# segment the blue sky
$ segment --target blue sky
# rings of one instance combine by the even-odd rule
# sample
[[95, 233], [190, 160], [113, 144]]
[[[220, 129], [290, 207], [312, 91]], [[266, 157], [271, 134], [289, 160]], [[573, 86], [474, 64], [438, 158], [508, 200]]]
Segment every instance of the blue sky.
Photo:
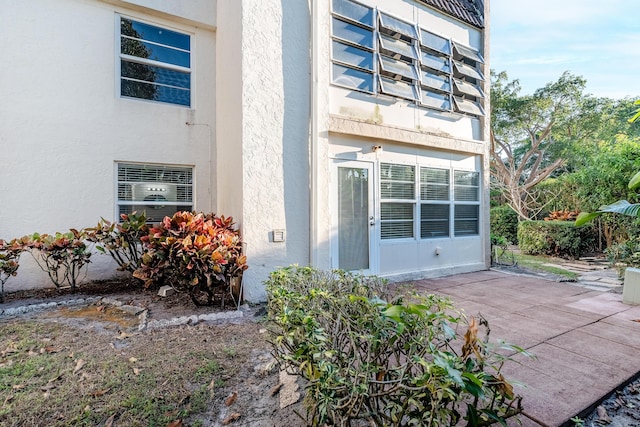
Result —
[[640, 0], [491, 0], [491, 29], [490, 56], [491, 68], [497, 71], [506, 71], [510, 79], [519, 79], [523, 94], [529, 94], [548, 83], [557, 80], [565, 70], [587, 79], [586, 93], [609, 98], [640, 97]]

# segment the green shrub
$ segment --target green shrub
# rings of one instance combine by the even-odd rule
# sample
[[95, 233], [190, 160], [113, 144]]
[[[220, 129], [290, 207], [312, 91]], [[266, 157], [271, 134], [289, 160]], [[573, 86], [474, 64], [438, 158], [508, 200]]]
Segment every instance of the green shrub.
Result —
[[1, 239], [0, 240], [0, 302], [4, 302], [4, 290], [5, 284], [10, 277], [16, 276], [19, 266], [19, 258], [22, 251], [21, 245], [18, 245], [15, 240], [8, 243]]
[[640, 267], [640, 237], [635, 236], [624, 242], [614, 244], [607, 248], [605, 251], [608, 260], [613, 266], [617, 267], [619, 276], [623, 277], [626, 267], [632, 267], [636, 268]]
[[122, 222], [118, 224], [110, 222], [102, 218], [96, 227], [85, 229], [87, 240], [96, 244], [96, 249], [103, 253], [108, 253], [118, 265], [118, 270], [132, 273], [140, 267], [143, 249], [141, 243], [140, 238], [148, 233], [149, 227], [146, 222], [146, 213], [139, 214], [134, 213], [121, 215]]
[[593, 248], [594, 242], [594, 235], [592, 226], [576, 227], [573, 222], [563, 221], [521, 221], [518, 227], [518, 240], [520, 249], [526, 254], [537, 255], [548, 255], [566, 258], [577, 258]]
[[15, 241], [15, 245], [20, 245], [23, 250], [29, 251], [40, 268], [47, 273], [53, 284], [58, 288], [69, 286], [72, 290], [76, 290], [80, 276], [83, 270], [90, 262], [91, 253], [85, 242], [85, 233], [72, 228], [68, 233], [58, 233], [54, 235], [35, 233]]
[[[241, 254], [241, 240], [238, 231], [233, 228], [232, 218], [218, 217], [212, 214], [185, 212], [177, 212], [171, 218], [167, 217], [159, 224], [150, 228], [148, 233], [140, 238], [144, 249], [140, 267], [134, 272], [134, 276], [144, 281], [146, 287], [155, 284], [165, 283], [179, 289], [188, 291], [194, 303], [198, 305], [205, 304], [211, 305], [217, 298], [223, 305], [225, 299], [229, 294], [231, 278], [238, 276], [247, 268], [245, 256]], [[206, 301], [201, 300], [204, 294]]]
[[[506, 358], [488, 346], [488, 326], [483, 318], [479, 323], [473, 318], [468, 322], [445, 298], [433, 295], [412, 297], [406, 302], [401, 299], [390, 302], [384, 301], [384, 282], [377, 278], [354, 275], [339, 271], [323, 272], [307, 267], [290, 267], [273, 272], [266, 284], [270, 325], [269, 337], [275, 358], [289, 371], [308, 380], [305, 402], [308, 424], [315, 426], [326, 425], [352, 425], [350, 421], [361, 420], [379, 426], [400, 426], [409, 425], [432, 426], [456, 425], [464, 419], [470, 427], [502, 422], [521, 411], [521, 398], [514, 395], [512, 387], [499, 372]], [[486, 328], [486, 340], [479, 340], [481, 324]], [[501, 348], [525, 353], [522, 349], [504, 344]], [[467, 332], [460, 336], [458, 330], [464, 328]]]
[[518, 244], [518, 214], [506, 204], [502, 206], [495, 207], [490, 210], [490, 225], [491, 235], [500, 236], [513, 244]]

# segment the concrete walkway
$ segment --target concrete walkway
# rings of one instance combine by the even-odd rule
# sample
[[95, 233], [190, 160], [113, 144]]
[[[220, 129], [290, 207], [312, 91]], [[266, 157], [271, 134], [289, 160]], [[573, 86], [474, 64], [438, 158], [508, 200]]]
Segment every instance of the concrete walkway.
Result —
[[522, 364], [510, 362], [503, 367], [506, 378], [525, 384], [526, 388], [516, 387], [515, 391], [523, 396], [524, 415], [521, 419], [523, 426], [547, 426], [574, 425], [568, 421], [606, 396], [640, 372], [640, 307], [622, 304], [622, 294], [599, 291], [575, 285], [553, 282], [533, 277], [508, 274], [496, 271], [486, 271], [412, 282], [417, 291], [446, 295], [468, 315], [482, 314], [489, 322], [492, 340], [501, 339], [524, 348], [538, 358], [533, 360], [518, 355], [515, 359]]

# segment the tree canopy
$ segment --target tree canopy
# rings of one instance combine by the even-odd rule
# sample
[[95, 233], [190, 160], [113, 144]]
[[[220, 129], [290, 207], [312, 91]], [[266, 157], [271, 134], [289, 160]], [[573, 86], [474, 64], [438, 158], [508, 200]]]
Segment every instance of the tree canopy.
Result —
[[529, 219], [544, 208], [533, 190], [541, 182], [563, 167], [581, 163], [582, 144], [599, 139], [607, 132], [615, 135], [614, 126], [603, 126], [610, 121], [614, 123], [619, 112], [613, 100], [595, 97], [584, 93], [586, 82], [584, 78], [566, 72], [557, 80], [537, 90], [531, 95], [521, 95], [519, 81], [510, 80], [505, 72], [492, 73], [491, 100], [491, 161], [492, 183], [521, 219]]

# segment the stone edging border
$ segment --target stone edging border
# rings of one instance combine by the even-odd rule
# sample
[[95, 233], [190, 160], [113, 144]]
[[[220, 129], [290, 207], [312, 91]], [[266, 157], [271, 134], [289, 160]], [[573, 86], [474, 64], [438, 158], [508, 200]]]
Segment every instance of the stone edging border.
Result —
[[238, 310], [187, 316], [182, 316], [169, 319], [148, 320], [148, 309], [137, 306], [127, 305], [115, 299], [104, 297], [88, 297], [82, 298], [27, 305], [8, 308], [4, 309], [0, 308], [0, 319], [19, 315], [32, 313], [64, 307], [68, 307], [88, 304], [100, 302], [106, 305], [114, 306], [132, 315], [137, 316], [140, 320], [138, 331], [158, 329], [175, 326], [188, 325], [195, 325], [200, 322], [229, 320], [242, 318], [244, 317], [243, 306]]

